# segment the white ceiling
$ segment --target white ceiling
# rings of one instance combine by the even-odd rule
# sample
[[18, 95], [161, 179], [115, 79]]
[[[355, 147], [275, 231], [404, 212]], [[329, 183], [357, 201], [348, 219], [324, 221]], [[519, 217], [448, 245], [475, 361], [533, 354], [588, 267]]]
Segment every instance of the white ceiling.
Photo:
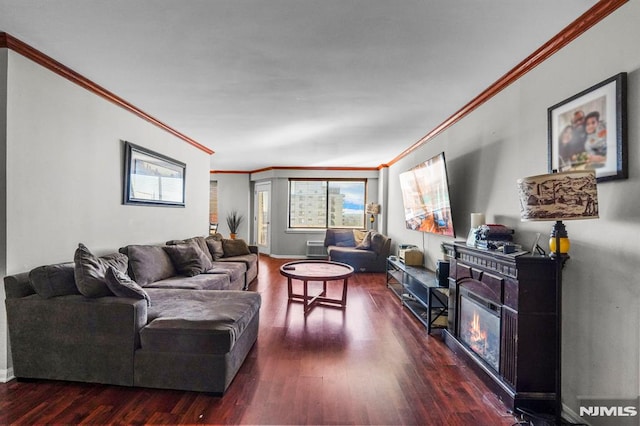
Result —
[[182, 133], [215, 151], [211, 158], [211, 169], [248, 171], [277, 166], [328, 167], [373, 167], [389, 162], [470, 101], [596, 3], [596, 0], [155, 0], [0, 0], [0, 30], [34, 47]]

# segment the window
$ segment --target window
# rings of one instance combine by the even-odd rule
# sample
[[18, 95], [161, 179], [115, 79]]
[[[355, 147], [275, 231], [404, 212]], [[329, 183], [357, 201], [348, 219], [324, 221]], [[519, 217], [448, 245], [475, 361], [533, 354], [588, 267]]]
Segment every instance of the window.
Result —
[[365, 229], [365, 200], [366, 180], [305, 180], [291, 179], [289, 187], [289, 228], [348, 228]]

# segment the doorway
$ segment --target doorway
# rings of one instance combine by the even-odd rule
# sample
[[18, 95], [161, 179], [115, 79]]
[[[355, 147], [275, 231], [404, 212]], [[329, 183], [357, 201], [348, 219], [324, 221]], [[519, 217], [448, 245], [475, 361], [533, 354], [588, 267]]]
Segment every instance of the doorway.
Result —
[[254, 201], [255, 211], [254, 224], [255, 236], [255, 240], [260, 252], [266, 254], [270, 254], [271, 229], [270, 224], [271, 186], [271, 182], [262, 182], [255, 185]]

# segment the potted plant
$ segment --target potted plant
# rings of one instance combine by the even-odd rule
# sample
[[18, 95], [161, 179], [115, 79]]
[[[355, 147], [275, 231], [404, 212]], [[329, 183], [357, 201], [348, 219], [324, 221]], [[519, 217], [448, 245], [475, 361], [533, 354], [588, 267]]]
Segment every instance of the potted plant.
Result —
[[230, 238], [234, 240], [241, 224], [244, 219], [243, 215], [239, 214], [236, 210], [233, 210], [228, 213], [226, 218], [226, 222], [230, 231]]

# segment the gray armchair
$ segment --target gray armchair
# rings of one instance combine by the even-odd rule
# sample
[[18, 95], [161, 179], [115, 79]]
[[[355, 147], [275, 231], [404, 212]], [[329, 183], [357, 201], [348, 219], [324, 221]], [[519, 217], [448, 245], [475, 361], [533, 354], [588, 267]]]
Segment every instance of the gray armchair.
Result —
[[[391, 239], [375, 231], [370, 231], [363, 233], [360, 231], [349, 229], [327, 229], [325, 236], [324, 244], [327, 249], [329, 260], [348, 264], [353, 267], [356, 272], [384, 272], [386, 269], [386, 260], [390, 253]], [[359, 234], [364, 234], [361, 240]]]

